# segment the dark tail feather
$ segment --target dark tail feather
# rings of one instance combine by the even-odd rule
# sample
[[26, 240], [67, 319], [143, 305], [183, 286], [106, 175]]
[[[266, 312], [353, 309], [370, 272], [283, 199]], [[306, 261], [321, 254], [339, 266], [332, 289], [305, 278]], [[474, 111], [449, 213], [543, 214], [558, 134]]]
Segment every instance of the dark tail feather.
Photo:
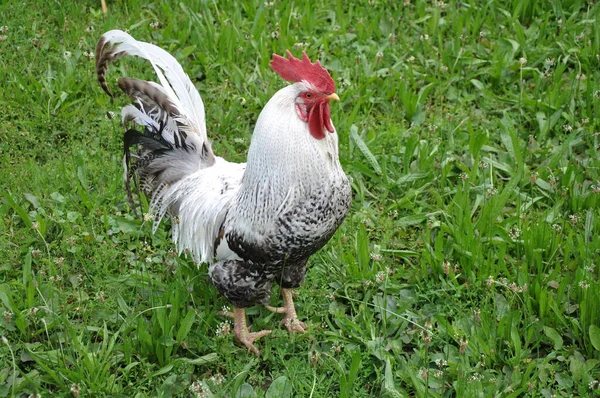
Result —
[[170, 117], [175, 117], [180, 116], [180, 112], [163, 92], [156, 86], [154, 86], [148, 82], [143, 80], [125, 77], [118, 78], [118, 84], [122, 91], [128, 95], [134, 101], [138, 100], [148, 106], [157, 107], [167, 112]]
[[[161, 144], [147, 137], [140, 131], [133, 129], [128, 129], [123, 136], [125, 167], [124, 179], [128, 202], [133, 210], [135, 216], [138, 217], [137, 206], [133, 198], [133, 194], [131, 188], [131, 180], [135, 173], [139, 165], [137, 163], [132, 163], [131, 158], [131, 147], [140, 144], [145, 146], [150, 149], [150, 148], [159, 149], [164, 148]], [[140, 193], [139, 178], [135, 184], [138, 196]]]
[[[127, 130], [123, 137], [125, 174], [124, 179], [128, 200], [137, 216], [137, 207], [134, 202], [131, 182], [133, 178], [139, 195], [141, 190], [152, 199], [162, 190], [200, 169], [212, 166], [216, 160], [206, 136], [203, 118], [203, 107], [200, 97], [184, 90], [194, 89], [192, 85], [186, 83], [189, 79], [174, 59], [163, 51], [147, 43], [138, 42], [122, 31], [110, 31], [101, 37], [96, 48], [96, 67], [97, 77], [103, 90], [112, 97], [106, 79], [106, 72], [109, 64], [126, 55], [136, 55], [151, 61], [163, 84], [125, 77], [118, 80], [119, 88], [133, 100], [133, 104], [123, 108], [122, 117]], [[170, 84], [165, 83], [161, 68], [166, 74]], [[195, 108], [186, 109], [191, 103]], [[160, 58], [169, 56], [167, 60]], [[202, 120], [198, 121], [198, 115]]]
[[97, 78], [103, 90], [113, 99], [113, 95], [110, 91], [106, 79], [106, 71], [111, 63], [120, 58], [128, 54], [125, 52], [118, 52], [110, 49], [114, 44], [105, 40], [103, 35], [98, 42], [96, 47], [95, 54]]
[[[138, 216], [137, 211], [137, 207], [133, 198], [133, 194], [131, 188], [131, 182], [132, 176], [137, 176], [135, 183], [138, 196], [141, 188], [145, 194], [152, 194], [151, 182], [147, 181], [150, 176], [144, 172], [144, 168], [149, 165], [151, 161], [165, 152], [173, 149], [173, 145], [166, 141], [161, 135], [164, 124], [160, 122], [161, 127], [157, 130], [146, 126], [143, 133], [133, 128], [126, 131], [123, 137], [123, 141], [125, 164], [125, 184], [128, 201], [136, 217]], [[140, 146], [141, 148], [136, 156], [136, 161], [132, 163], [131, 147]]]

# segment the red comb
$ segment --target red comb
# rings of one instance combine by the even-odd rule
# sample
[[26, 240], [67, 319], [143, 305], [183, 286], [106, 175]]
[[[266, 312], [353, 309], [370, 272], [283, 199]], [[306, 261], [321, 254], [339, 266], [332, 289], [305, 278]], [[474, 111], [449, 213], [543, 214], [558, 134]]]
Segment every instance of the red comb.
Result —
[[326, 69], [322, 67], [319, 61], [312, 63], [305, 52], [303, 50], [303, 55], [302, 60], [295, 58], [288, 49], [287, 53], [288, 59], [273, 53], [273, 58], [270, 64], [273, 70], [277, 73], [284, 79], [291, 82], [297, 82], [306, 81], [314, 86], [320, 91], [327, 94], [331, 94], [335, 92], [335, 83]]

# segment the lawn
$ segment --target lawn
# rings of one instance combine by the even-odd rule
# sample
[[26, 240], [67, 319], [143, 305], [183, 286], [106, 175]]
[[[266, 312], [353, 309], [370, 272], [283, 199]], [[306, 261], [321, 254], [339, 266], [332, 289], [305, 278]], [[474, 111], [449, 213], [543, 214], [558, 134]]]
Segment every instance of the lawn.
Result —
[[[600, 388], [600, 3], [594, 1], [399, 1], [174, 1], [108, 0], [108, 14], [102, 14], [99, 0], [39, 2], [4, 0], [0, 10], [0, 396], [231, 397], [522, 397], [599, 396]], [[258, 341], [262, 356], [258, 359], [235, 342], [226, 319], [215, 314], [228, 304], [209, 283], [206, 266], [176, 255], [170, 240], [168, 222], [152, 234], [152, 224], [134, 216], [122, 182], [120, 107], [128, 102], [124, 95], [111, 100], [96, 83], [93, 52], [101, 33], [117, 28], [169, 50], [181, 63], [205, 101], [209, 137], [216, 153], [232, 161], [245, 161], [254, 123], [267, 100], [286, 83], [268, 65], [273, 53], [284, 54], [286, 49], [320, 59], [335, 79], [340, 100], [330, 111], [340, 137], [340, 160], [352, 183], [354, 201], [348, 217], [328, 245], [311, 258], [307, 279], [295, 300], [300, 317], [311, 326], [305, 335], [290, 335], [279, 323], [281, 317], [259, 306], [248, 309], [252, 330], [273, 329], [273, 334]], [[115, 93], [118, 76], [152, 78], [151, 67], [136, 59], [123, 59], [109, 70], [108, 81]], [[272, 304], [281, 303], [274, 291]]]

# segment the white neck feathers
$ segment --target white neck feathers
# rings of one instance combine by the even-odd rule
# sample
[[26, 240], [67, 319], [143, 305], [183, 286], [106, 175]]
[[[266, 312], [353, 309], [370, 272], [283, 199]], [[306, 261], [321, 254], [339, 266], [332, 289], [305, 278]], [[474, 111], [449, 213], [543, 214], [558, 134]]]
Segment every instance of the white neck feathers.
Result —
[[280, 90], [268, 102], [259, 116], [253, 135], [248, 157], [246, 169], [238, 197], [238, 202], [246, 202], [248, 208], [260, 212], [264, 209], [265, 214], [252, 216], [265, 219], [273, 217], [291, 201], [300, 200], [313, 190], [327, 185], [342, 172], [338, 157], [338, 145], [336, 132], [331, 133], [327, 132], [325, 139], [317, 140], [310, 134], [307, 123], [300, 119], [296, 112], [295, 103], [297, 97], [303, 88], [303, 83], [296, 83]]

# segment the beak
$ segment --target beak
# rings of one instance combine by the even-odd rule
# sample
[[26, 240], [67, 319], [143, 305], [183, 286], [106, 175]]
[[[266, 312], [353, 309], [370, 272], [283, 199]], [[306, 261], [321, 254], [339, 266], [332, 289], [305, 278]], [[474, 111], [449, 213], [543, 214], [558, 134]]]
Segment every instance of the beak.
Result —
[[326, 100], [333, 100], [340, 101], [340, 99], [336, 93], [333, 93], [325, 97]]

